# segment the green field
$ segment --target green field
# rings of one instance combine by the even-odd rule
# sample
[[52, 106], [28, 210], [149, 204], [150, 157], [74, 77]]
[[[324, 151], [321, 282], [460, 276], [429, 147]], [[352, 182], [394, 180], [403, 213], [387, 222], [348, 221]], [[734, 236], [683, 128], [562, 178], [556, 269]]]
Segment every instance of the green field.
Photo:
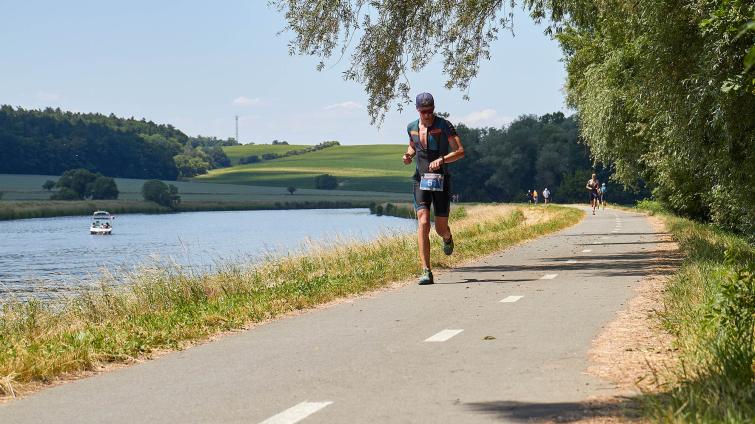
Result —
[[324, 174], [335, 175], [339, 181], [339, 191], [347, 190], [410, 193], [410, 178], [414, 170], [413, 165], [402, 165], [401, 156], [405, 150], [404, 145], [362, 145], [360, 146], [335, 146], [318, 151], [274, 160], [213, 170], [208, 174], [196, 177], [194, 181], [228, 184], [242, 184], [283, 187], [292, 186], [299, 188], [314, 189], [314, 176]]
[[230, 146], [226, 146], [222, 148], [231, 161], [231, 165], [238, 165], [240, 158], [255, 155], [260, 156], [266, 153], [284, 154], [290, 151], [300, 151], [314, 146], [306, 145], [283, 145], [261, 144], [244, 144], [246, 145]]
[[[191, 181], [187, 182], [165, 181], [178, 187], [182, 201], [239, 202], [257, 201], [262, 202], [349, 201], [389, 201], [408, 200], [409, 194], [401, 195], [394, 193], [386, 193], [359, 191], [299, 189], [292, 195], [288, 193], [284, 187], [262, 187], [249, 185], [215, 184]], [[0, 174], [0, 192], [4, 193], [0, 205], [8, 201], [48, 200], [51, 193], [42, 189], [42, 185], [47, 179], [57, 181], [58, 176]], [[116, 178], [116, 183], [120, 192], [119, 200], [129, 201], [142, 200], [140, 190], [145, 180]]]

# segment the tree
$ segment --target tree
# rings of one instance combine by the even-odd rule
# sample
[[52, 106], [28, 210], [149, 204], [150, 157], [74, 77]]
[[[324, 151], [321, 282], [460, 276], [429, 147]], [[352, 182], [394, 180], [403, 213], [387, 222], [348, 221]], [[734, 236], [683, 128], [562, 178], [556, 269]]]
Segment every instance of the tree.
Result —
[[98, 199], [102, 200], [113, 199], [117, 199], [119, 195], [119, 191], [116, 184], [114, 179], [109, 177], [100, 176], [93, 182], [92, 189], [92, 199]]
[[294, 193], [297, 189], [295, 187], [291, 186], [290, 186], [288, 188], [287, 186], [287, 190], [292, 196]]
[[[746, 55], [755, 43], [755, 32], [739, 32], [755, 14], [755, 3], [742, 1], [704, 0], [687, 1], [683, 7], [674, 3], [643, 0], [638, 2], [622, 1], [592, 4], [593, 13], [562, 21], [558, 38], [564, 50], [568, 77], [566, 86], [567, 102], [578, 110], [582, 123], [582, 133], [597, 161], [611, 165], [615, 170], [615, 179], [627, 185], [636, 185], [639, 180], [647, 181], [653, 189], [653, 196], [672, 211], [701, 220], [711, 220], [721, 226], [747, 234], [755, 234], [755, 197], [742, 187], [755, 179], [755, 95], [747, 80]], [[565, 10], [569, 15], [579, 10], [576, 3]]]
[[368, 95], [368, 110], [373, 122], [380, 121], [393, 102], [399, 99], [398, 108], [409, 102], [410, 85], [403, 72], [409, 68], [417, 72], [431, 62], [436, 52], [442, 57], [444, 73], [447, 77], [446, 87], [467, 90], [472, 80], [477, 74], [481, 60], [490, 58], [490, 45], [501, 29], [511, 27], [515, 1], [466, 1], [444, 0], [440, 1], [412, 0], [375, 2], [366, 0], [353, 0], [333, 2], [323, 2], [315, 0], [273, 0], [272, 4], [285, 14], [287, 29], [293, 31], [294, 37], [289, 44], [291, 53], [319, 56], [322, 60], [316, 69], [321, 70], [326, 67], [325, 62], [336, 52], [344, 55], [354, 35], [360, 36], [351, 57], [351, 65], [344, 73], [344, 79], [363, 83]]
[[43, 183], [42, 187], [44, 190], [51, 191], [55, 186], [56, 182], [51, 180], [47, 180]]
[[230, 160], [226, 154], [220, 146], [212, 146], [210, 147], [202, 147], [202, 150], [206, 155], [209, 160], [210, 169], [222, 168], [231, 166]]
[[323, 174], [315, 177], [315, 188], [320, 189], [329, 190], [336, 189], [338, 185], [337, 177], [327, 174]]
[[180, 202], [180, 198], [177, 187], [171, 184], [169, 185], [159, 180], [148, 180], [143, 185], [141, 192], [144, 200], [154, 202], [160, 205], [175, 209]]
[[[516, 4], [524, 6], [535, 20], [549, 19], [545, 33], [556, 36], [562, 47], [567, 68], [567, 103], [578, 110], [582, 122], [581, 135], [590, 147], [595, 162], [613, 170], [615, 180], [629, 187], [640, 187], [643, 181], [652, 187], [654, 197], [676, 212], [747, 234], [755, 234], [755, 196], [744, 189], [755, 177], [755, 2], [742, 0], [689, 0], [673, 2], [650, 0], [619, 0], [603, 2], [573, 0], [469, 1], [441, 0], [431, 2], [423, 0], [386, 1], [350, 0], [323, 2], [315, 0], [272, 0], [285, 15], [288, 30], [293, 31], [289, 52], [320, 57], [319, 71], [334, 54], [346, 55], [353, 38], [356, 42], [344, 78], [362, 83], [368, 95], [368, 112], [373, 122], [380, 121], [395, 101], [399, 109], [410, 100], [410, 88], [405, 71], [423, 69], [437, 54], [441, 55], [447, 88], [467, 89], [477, 73], [481, 59], [489, 59], [491, 44], [502, 30], [510, 29]], [[546, 158], [540, 169], [544, 170], [553, 161]]]
[[175, 155], [174, 158], [175, 164], [179, 172], [179, 178], [188, 178], [207, 173], [209, 167], [209, 163], [197, 157], [185, 154]]
[[100, 175], [83, 168], [66, 170], [57, 182], [55, 186], [61, 189], [58, 193], [54, 194], [51, 198], [58, 200], [82, 200], [91, 197], [94, 182]]

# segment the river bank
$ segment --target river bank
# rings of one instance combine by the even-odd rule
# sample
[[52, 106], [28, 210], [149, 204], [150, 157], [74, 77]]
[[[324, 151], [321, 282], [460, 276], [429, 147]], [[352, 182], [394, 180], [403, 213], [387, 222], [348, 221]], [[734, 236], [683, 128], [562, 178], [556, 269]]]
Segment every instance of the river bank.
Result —
[[[55, 304], [37, 301], [5, 303], [0, 314], [0, 391], [7, 396], [23, 393], [57, 380], [100, 369], [104, 364], [122, 364], [149, 357], [155, 351], [181, 349], [218, 333], [241, 328], [295, 311], [314, 307], [340, 298], [357, 295], [415, 277], [418, 271], [416, 237], [411, 234], [381, 238], [370, 243], [346, 243], [327, 249], [314, 249], [301, 256], [288, 256], [270, 260], [254, 266], [239, 264], [205, 275], [193, 275], [178, 268], [153, 269], [134, 274], [113, 276], [121, 281], [121, 286], [103, 284], [97, 289]], [[581, 211], [563, 206], [533, 209], [502, 205], [465, 207], [465, 217], [453, 221], [457, 249], [453, 256], [443, 256], [438, 238], [432, 237], [433, 268], [440, 270], [456, 266], [523, 241], [573, 225], [584, 215]]]
[[300, 209], [335, 209], [368, 208], [372, 202], [365, 200], [319, 200], [293, 200], [287, 201], [184, 201], [175, 209], [168, 208], [151, 202], [132, 200], [100, 200], [78, 201], [0, 201], [0, 220], [5, 220], [90, 215], [97, 210], [106, 210], [112, 214], [122, 214], [141, 213], [154, 214], [205, 211], [273, 210]]

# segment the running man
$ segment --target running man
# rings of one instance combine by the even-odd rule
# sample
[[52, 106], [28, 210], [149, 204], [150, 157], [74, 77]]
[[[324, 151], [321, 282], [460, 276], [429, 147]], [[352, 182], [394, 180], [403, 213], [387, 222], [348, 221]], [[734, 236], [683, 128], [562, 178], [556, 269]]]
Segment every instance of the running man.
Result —
[[598, 192], [600, 188], [600, 184], [596, 177], [596, 174], [592, 174], [591, 179], [586, 183], [586, 188], [589, 192], [590, 199], [591, 205], [593, 210], [592, 211], [593, 215], [595, 215], [595, 210], [598, 204], [599, 198], [599, 194]]
[[544, 199], [544, 203], [546, 206], [549, 202], [550, 194], [550, 192], [547, 187], [543, 190], [542, 194]]
[[605, 203], [606, 205], [605, 198], [605, 194], [607, 189], [606, 184], [607, 183], [603, 183], [601, 184], [600, 193], [600, 202], [603, 208], [604, 211], [605, 209]]
[[464, 150], [460, 138], [451, 122], [434, 114], [434, 99], [430, 93], [421, 93], [416, 98], [416, 107], [420, 118], [408, 124], [409, 145], [407, 151], [403, 156], [403, 164], [411, 164], [416, 155], [416, 167], [413, 188], [414, 204], [418, 220], [418, 240], [420, 261], [424, 271], [419, 279], [419, 285], [434, 284], [430, 263], [430, 252], [429, 235], [431, 226], [430, 221], [430, 205], [434, 209], [436, 233], [443, 239], [443, 250], [446, 255], [452, 255], [454, 247], [452, 234], [448, 225], [448, 218], [450, 210], [450, 176], [446, 164], [457, 161], [464, 156]]

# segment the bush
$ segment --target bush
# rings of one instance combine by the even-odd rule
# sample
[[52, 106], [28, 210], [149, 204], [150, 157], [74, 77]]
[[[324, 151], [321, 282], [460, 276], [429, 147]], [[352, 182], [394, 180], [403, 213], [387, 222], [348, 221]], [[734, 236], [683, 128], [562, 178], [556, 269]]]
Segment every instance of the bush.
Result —
[[96, 174], [84, 168], [78, 168], [65, 171], [55, 185], [63, 190], [68, 189], [64, 195], [57, 196], [53, 195], [50, 199], [59, 200], [82, 200], [91, 197], [93, 185], [97, 178], [103, 176], [100, 174]]
[[287, 191], [291, 194], [293, 195], [294, 193], [297, 189], [295, 187], [291, 186], [289, 186], [288, 188], [287, 186]]
[[159, 180], [149, 180], [144, 183], [141, 191], [144, 199], [147, 201], [151, 201], [163, 206], [175, 209], [175, 208], [180, 202], [180, 198], [177, 187], [171, 184], [170, 185], [166, 184]]
[[43, 182], [42, 188], [45, 190], [50, 191], [55, 187], [55, 181], [50, 180], [46, 180], [44, 184]]
[[327, 174], [323, 174], [315, 177], [315, 187], [318, 189], [331, 190], [337, 188], [338, 184], [337, 178], [331, 175]]
[[253, 155], [249, 156], [240, 158], [239, 163], [242, 164], [248, 164], [260, 162], [260, 157], [256, 155]]
[[119, 191], [115, 182], [113, 178], [103, 176], [99, 176], [94, 182], [92, 186], [92, 199], [98, 199], [102, 200], [113, 199], [117, 199], [119, 195]]

